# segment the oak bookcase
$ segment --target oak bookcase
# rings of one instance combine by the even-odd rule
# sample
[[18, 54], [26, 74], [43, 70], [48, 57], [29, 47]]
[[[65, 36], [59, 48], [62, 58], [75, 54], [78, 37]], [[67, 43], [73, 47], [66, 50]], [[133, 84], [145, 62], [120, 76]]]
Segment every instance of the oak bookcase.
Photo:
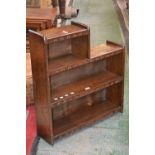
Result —
[[124, 47], [118, 44], [109, 41], [94, 48], [90, 49], [90, 31], [88, 26], [79, 23], [71, 22], [71, 25], [64, 26], [59, 28], [54, 28], [37, 32], [30, 30], [29, 35], [31, 53], [32, 71], [33, 76], [34, 98], [36, 107], [37, 121], [37, 131], [39, 136], [40, 136], [53, 145], [55, 139], [74, 130], [104, 118], [115, 112], [123, 111], [124, 76]]

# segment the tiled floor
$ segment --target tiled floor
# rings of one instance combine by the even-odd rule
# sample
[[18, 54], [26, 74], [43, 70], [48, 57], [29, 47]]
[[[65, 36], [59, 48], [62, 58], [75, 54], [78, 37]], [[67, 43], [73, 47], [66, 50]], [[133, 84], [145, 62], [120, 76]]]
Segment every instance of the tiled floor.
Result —
[[[72, 134], [68, 135], [61, 139], [56, 141], [53, 146], [48, 144], [42, 138], [40, 141], [38, 147], [37, 155], [128, 155], [128, 135], [129, 127], [128, 120], [129, 122], [128, 97], [128, 56], [126, 56], [126, 71], [125, 82], [124, 113], [118, 113], [112, 116], [89, 127], [77, 131]], [[125, 43], [124, 42], [123, 34], [121, 30], [118, 18], [113, 5], [113, 0], [75, 0], [75, 7], [80, 7], [80, 13], [78, 18], [73, 19], [86, 24], [90, 26], [91, 30], [91, 45], [94, 46], [104, 42], [106, 39], [121, 43]]]

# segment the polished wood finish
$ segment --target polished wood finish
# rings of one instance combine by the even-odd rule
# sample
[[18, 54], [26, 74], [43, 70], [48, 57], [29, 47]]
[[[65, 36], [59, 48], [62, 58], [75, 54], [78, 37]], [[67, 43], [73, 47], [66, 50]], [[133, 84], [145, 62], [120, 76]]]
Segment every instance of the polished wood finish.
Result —
[[54, 23], [54, 21], [56, 17], [57, 13], [57, 9], [55, 8], [26, 8], [26, 25], [27, 29], [34, 29], [38, 31], [41, 30], [48, 28], [51, 28]]
[[30, 30], [29, 32], [31, 53], [32, 68], [34, 89], [35, 102], [37, 111], [37, 123], [38, 135], [42, 137], [49, 142], [53, 144], [53, 140], [63, 135], [108, 116], [115, 112], [123, 110], [124, 77], [124, 48], [123, 46], [109, 41], [94, 48], [90, 49], [90, 31], [88, 26], [78, 23], [72, 22], [70, 25], [59, 28], [55, 28], [38, 32]]
[[50, 102], [50, 87], [48, 75], [47, 70], [47, 65], [48, 65], [46, 60], [47, 58], [47, 47], [44, 43], [44, 42], [43, 38], [39, 36], [34, 33], [30, 33], [29, 36], [30, 45], [31, 53], [32, 74], [33, 79], [34, 99], [35, 103], [36, 103], [37, 123], [37, 131], [39, 135], [45, 138], [50, 142], [52, 143], [52, 137], [53, 133], [52, 128], [52, 116], [49, 108], [47, 108], [46, 104], [48, 105]]
[[42, 19], [50, 20], [54, 18], [57, 12], [57, 9], [55, 8], [26, 8], [26, 18], [28, 19], [32, 19], [30, 20], [35, 19], [41, 20]]
[[[62, 27], [49, 29], [47, 30], [40, 31], [40, 34], [45, 37], [45, 42], [46, 44], [59, 42], [60, 41], [64, 41], [69, 39], [76, 38], [81, 36], [82, 37], [86, 35], [89, 39], [89, 27], [83, 24], [77, 24], [77, 23], [72, 21], [71, 24], [72, 25], [67, 25]], [[85, 43], [89, 43], [89, 40], [84, 41]], [[77, 40], [80, 41], [80, 40], [81, 39]], [[89, 54], [89, 51], [88, 52]]]

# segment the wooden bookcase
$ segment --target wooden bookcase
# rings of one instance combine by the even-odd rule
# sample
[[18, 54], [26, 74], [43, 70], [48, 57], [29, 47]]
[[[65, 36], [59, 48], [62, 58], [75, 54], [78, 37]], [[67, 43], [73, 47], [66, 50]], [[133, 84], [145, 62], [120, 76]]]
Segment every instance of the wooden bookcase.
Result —
[[54, 139], [55, 139], [74, 130], [104, 118], [115, 112], [123, 110], [124, 76], [124, 47], [115, 43], [108, 41], [104, 44], [102, 44], [90, 50], [90, 31], [88, 26], [78, 23], [72, 22], [71, 25], [45, 30], [38, 32], [29, 30], [29, 36], [31, 52], [31, 56], [34, 92], [34, 98], [36, 106], [37, 120], [37, 129], [38, 135], [42, 137], [49, 142], [53, 144]]

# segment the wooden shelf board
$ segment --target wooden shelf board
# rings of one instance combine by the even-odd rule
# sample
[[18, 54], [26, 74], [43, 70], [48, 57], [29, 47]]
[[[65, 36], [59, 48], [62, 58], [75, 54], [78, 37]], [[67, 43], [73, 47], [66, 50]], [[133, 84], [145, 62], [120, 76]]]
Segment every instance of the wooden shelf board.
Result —
[[53, 75], [60, 72], [74, 68], [88, 63], [88, 59], [86, 58], [82, 58], [75, 56], [74, 56], [70, 54], [71, 55], [68, 55], [64, 56], [49, 60], [49, 62], [48, 71], [49, 75]]
[[94, 122], [100, 119], [103, 119], [104, 117], [109, 115], [113, 113], [114, 112], [121, 110], [122, 107], [116, 104], [114, 104], [108, 101], [101, 101], [101, 103], [95, 103], [91, 106], [86, 106], [79, 109], [77, 111], [57, 120], [54, 120], [54, 137], [56, 138], [64, 134], [72, 131], [76, 129]]
[[[122, 81], [123, 79], [122, 77], [110, 72], [107, 71], [103, 72], [94, 74], [82, 79], [69, 84], [64, 85], [59, 87], [54, 90], [52, 90], [51, 97], [51, 106], [53, 106], [53, 107], [63, 103], [71, 101], [92, 93], [94, 92], [105, 88], [118, 83]], [[70, 94], [66, 97], [65, 98], [65, 94]], [[84, 89], [87, 88], [89, 87], [89, 89], [87, 90]], [[71, 92], [74, 92], [74, 94], [71, 94]]]
[[53, 28], [46, 30], [40, 31], [40, 35], [41, 33], [45, 38], [46, 36], [47, 40], [50, 40], [63, 37], [64, 36], [69, 36], [66, 38], [70, 38], [74, 37], [71, 35], [77, 34], [81, 32], [85, 32], [88, 30], [84, 28], [79, 26], [73, 25], [67, 25], [62, 27], [57, 28]]
[[107, 44], [103, 44], [99, 45], [91, 49], [91, 51], [90, 58], [94, 59], [100, 57], [98, 58], [103, 58], [109, 56], [115, 55], [120, 53], [123, 48], [123, 47], [115, 45]]

